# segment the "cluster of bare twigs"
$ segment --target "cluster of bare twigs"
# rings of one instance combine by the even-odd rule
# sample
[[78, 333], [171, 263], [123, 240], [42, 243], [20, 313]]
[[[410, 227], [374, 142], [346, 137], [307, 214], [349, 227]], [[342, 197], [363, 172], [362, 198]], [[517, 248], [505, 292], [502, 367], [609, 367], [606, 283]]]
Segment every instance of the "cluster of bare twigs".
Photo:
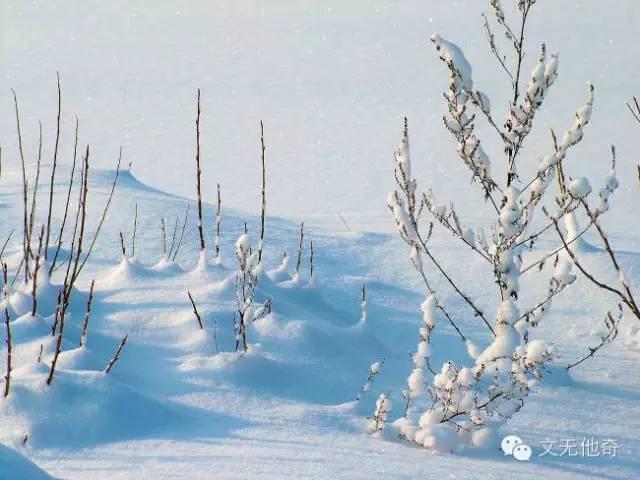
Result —
[[[247, 331], [251, 323], [271, 312], [271, 300], [267, 298], [263, 303], [256, 303], [255, 298], [256, 290], [260, 277], [263, 272], [263, 260], [266, 220], [266, 148], [263, 122], [260, 122], [261, 208], [258, 250], [254, 252], [249, 240], [247, 227], [245, 222], [245, 232], [236, 243], [236, 254], [239, 264], [239, 271], [236, 277], [236, 309], [233, 326], [236, 352], [242, 347], [242, 351], [246, 352], [249, 347], [247, 336]], [[201, 98], [200, 88], [198, 89], [196, 107], [196, 150], [195, 154], [196, 172], [196, 191], [198, 210], [198, 229], [201, 255], [200, 262], [202, 268], [206, 268], [207, 263], [203, 208], [201, 155], [200, 142]], [[221, 209], [222, 201], [220, 184], [218, 182], [217, 189], [216, 230], [215, 235], [215, 260], [217, 264], [221, 264]], [[188, 294], [194, 315], [201, 330], [205, 330], [205, 323], [190, 292]], [[164, 256], [170, 256], [173, 248], [173, 242], [168, 254], [166, 248], [166, 226], [163, 218], [161, 226], [163, 239], [163, 252]], [[217, 332], [214, 331], [217, 351]], [[236, 323], [235, 319], [236, 315], [240, 318]], [[217, 331], [217, 321], [214, 326]]]
[[[86, 146], [83, 156], [78, 163], [79, 123], [76, 116], [73, 155], [68, 187], [62, 203], [62, 219], [58, 227], [54, 225], [53, 216], [57, 208], [55, 184], [58, 169], [61, 138], [62, 91], [59, 73], [57, 79], [57, 111], [54, 149], [47, 194], [46, 218], [41, 224], [37, 217], [43, 146], [43, 135], [42, 122], [38, 123], [38, 143], [36, 169], [33, 187], [29, 188], [23, 142], [23, 136], [17, 92], [12, 90], [14, 103], [19, 155], [22, 178], [22, 256], [12, 280], [9, 279], [8, 265], [3, 261], [5, 316], [9, 357], [11, 352], [9, 287], [20, 279], [23, 290], [28, 290], [32, 298], [31, 316], [37, 315], [39, 308], [39, 286], [42, 280], [47, 282], [58, 270], [63, 272], [62, 283], [58, 293], [58, 302], [53, 316], [52, 335], [57, 337], [55, 350], [46, 384], [53, 383], [57, 361], [62, 350], [65, 320], [78, 279], [96, 244], [114, 194], [119, 174], [122, 154], [120, 150], [115, 174], [109, 195], [92, 237], [87, 239], [90, 166], [90, 146]], [[80, 345], [86, 342], [88, 323], [93, 293], [92, 283]], [[75, 207], [72, 207], [72, 197], [76, 180], [76, 166], [80, 163], [80, 177]], [[11, 366], [8, 360], [8, 371], [5, 381], [5, 395], [9, 395]], [[68, 255], [62, 259], [63, 245], [69, 241]], [[6, 240], [0, 253], [0, 258], [12, 237], [13, 231]], [[41, 225], [37, 234], [36, 225]]]
[[[612, 145], [611, 150], [611, 168], [604, 187], [599, 193], [600, 205], [594, 209], [585, 198], [579, 199], [579, 205], [588, 220], [588, 226], [582, 230], [580, 236], [593, 225], [597, 237], [618, 279], [618, 284], [600, 277], [586, 266], [579, 258], [579, 254], [571, 245], [571, 239], [567, 239], [557, 222], [554, 222], [555, 231], [563, 246], [577, 268], [589, 282], [618, 299], [616, 316], [607, 311], [604, 320], [604, 329], [597, 344], [593, 346], [589, 346], [586, 355], [569, 364], [569, 369], [579, 365], [591, 358], [601, 349], [615, 340], [619, 332], [619, 324], [626, 310], [634, 317], [640, 321], [640, 307], [635, 298], [635, 293], [621, 266], [620, 262], [606, 232], [599, 221], [600, 217], [608, 211], [608, 198], [618, 186], [618, 182], [615, 176], [616, 166], [616, 150]], [[636, 121], [640, 124], [640, 105], [636, 97], [633, 97], [633, 106], [630, 102], [626, 104]], [[640, 164], [637, 168], [640, 182]]]

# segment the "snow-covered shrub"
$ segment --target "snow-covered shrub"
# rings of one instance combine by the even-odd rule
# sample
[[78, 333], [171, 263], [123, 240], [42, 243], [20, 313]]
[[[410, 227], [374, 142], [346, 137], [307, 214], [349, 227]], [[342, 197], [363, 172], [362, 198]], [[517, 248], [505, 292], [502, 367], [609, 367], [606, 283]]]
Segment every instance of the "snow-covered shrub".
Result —
[[251, 324], [265, 315], [271, 312], [271, 302], [268, 298], [263, 304], [256, 304], [254, 297], [260, 276], [263, 270], [263, 265], [260, 259], [261, 251], [253, 251], [248, 234], [245, 233], [239, 237], [235, 245], [236, 254], [239, 264], [239, 272], [236, 277], [236, 302], [239, 321], [235, 327], [236, 343], [235, 350], [237, 351], [242, 343], [243, 351], [247, 351], [249, 345], [247, 339], [247, 330]]
[[[550, 309], [552, 299], [577, 279], [571, 272], [577, 258], [568, 248], [582, 236], [573, 214], [582, 205], [586, 205], [591, 189], [589, 182], [582, 178], [565, 180], [563, 167], [570, 149], [581, 141], [590, 118], [594, 100], [594, 87], [589, 85], [585, 105], [578, 109], [573, 123], [559, 139], [553, 133], [554, 147], [550, 153], [542, 153], [534, 178], [526, 179], [520, 174], [519, 164], [524, 144], [534, 125], [534, 121], [558, 75], [558, 55], [548, 55], [544, 44], [529, 76], [524, 77], [525, 25], [535, 0], [521, 0], [516, 4], [520, 23], [517, 30], [512, 28], [498, 0], [490, 0], [495, 18], [514, 48], [513, 65], [498, 50], [491, 27], [486, 23], [491, 49], [511, 81], [509, 108], [502, 127], [495, 118], [489, 97], [475, 88], [470, 64], [458, 46], [436, 34], [430, 39], [449, 74], [448, 88], [445, 92], [446, 112], [444, 124], [457, 143], [457, 154], [468, 168], [495, 218], [487, 227], [474, 229], [464, 224], [452, 203], [441, 205], [430, 190], [419, 194], [417, 181], [412, 175], [408, 127], [406, 119], [401, 143], [395, 154], [397, 190], [388, 195], [388, 205], [396, 221], [398, 233], [410, 249], [410, 261], [423, 280], [428, 293], [422, 307], [423, 317], [417, 350], [413, 356], [413, 368], [407, 380], [408, 388], [402, 393], [406, 403], [404, 416], [394, 423], [406, 439], [430, 449], [449, 452], [486, 443], [492, 431], [518, 412], [542, 378], [545, 367], [555, 356], [551, 338], [535, 338], [534, 329]], [[494, 318], [481, 308], [443, 266], [430, 244], [433, 223], [423, 226], [421, 220], [429, 215], [463, 245], [481, 258], [497, 287], [498, 298]], [[431, 273], [439, 274], [468, 308], [469, 313], [485, 325], [488, 338], [485, 348], [478, 348], [466, 338], [457, 319], [464, 311], [452, 312], [440, 301], [430, 278]], [[450, 359], [438, 367], [429, 363], [433, 349], [432, 332], [439, 324], [440, 315], [448, 322], [466, 345], [471, 360]], [[476, 123], [482, 117], [498, 136], [505, 153], [506, 175], [502, 180], [494, 174], [489, 156], [476, 134]], [[550, 274], [548, 292], [530, 307], [520, 308], [521, 290], [527, 287], [525, 275], [540, 272], [548, 259], [553, 261], [556, 270]], [[564, 239], [551, 252], [529, 264], [526, 261], [536, 240], [555, 227]], [[606, 211], [608, 198], [617, 184], [614, 171], [601, 194], [597, 212]], [[557, 178], [561, 193], [551, 205], [542, 206], [550, 185]], [[544, 212], [544, 224], [536, 227], [533, 220], [537, 210]], [[570, 239], [563, 233], [558, 223], [565, 220]], [[593, 217], [587, 228], [596, 222]]]
[[373, 416], [369, 420], [369, 429], [370, 433], [376, 433], [381, 432], [385, 429], [385, 425], [392, 406], [389, 392], [380, 394], [376, 402], [375, 410]]

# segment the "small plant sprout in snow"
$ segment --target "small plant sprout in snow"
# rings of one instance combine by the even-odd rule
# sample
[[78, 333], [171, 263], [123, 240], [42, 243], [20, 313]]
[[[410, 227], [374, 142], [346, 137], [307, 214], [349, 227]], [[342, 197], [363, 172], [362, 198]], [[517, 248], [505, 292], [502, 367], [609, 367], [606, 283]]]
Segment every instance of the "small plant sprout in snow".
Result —
[[[533, 178], [526, 179], [520, 174], [519, 165], [525, 143], [533, 128], [536, 115], [558, 77], [558, 55], [549, 55], [543, 44], [529, 76], [524, 75], [525, 27], [535, 0], [518, 1], [518, 29], [513, 28], [497, 0], [490, 0], [496, 21], [514, 50], [512, 58], [497, 53], [499, 48], [486, 16], [485, 23], [491, 48], [510, 84], [509, 108], [502, 127], [494, 115], [489, 97], [475, 88], [470, 63], [458, 46], [436, 34], [431, 39], [448, 72], [448, 87], [444, 95], [446, 107], [444, 124], [457, 143], [456, 153], [468, 169], [494, 219], [488, 226], [475, 228], [464, 224], [453, 203], [440, 204], [431, 190], [419, 195], [417, 181], [412, 174], [407, 119], [400, 144], [395, 154], [395, 177], [398, 189], [388, 195], [388, 204], [396, 223], [398, 234], [408, 246], [410, 262], [423, 281], [428, 295], [422, 306], [422, 322], [417, 350], [413, 355], [413, 368], [407, 380], [404, 415], [393, 424], [406, 439], [432, 450], [451, 452], [468, 447], [485, 445], [493, 431], [519, 411], [541, 380], [546, 366], [556, 356], [551, 342], [535, 329], [550, 310], [552, 299], [575, 281], [573, 266], [589, 276], [570, 247], [591, 225], [600, 231], [596, 217], [608, 209], [607, 200], [616, 187], [615, 163], [600, 196], [600, 206], [594, 211], [587, 203], [592, 188], [586, 178], [576, 177], [565, 184], [568, 154], [582, 139], [593, 109], [594, 87], [589, 85], [585, 105], [579, 108], [569, 129], [558, 139], [552, 131], [553, 151], [542, 156]], [[481, 306], [443, 266], [430, 244], [434, 224], [439, 225], [486, 266], [488, 285], [495, 284], [497, 297], [494, 320], [487, 307]], [[460, 328], [461, 324], [438, 298], [430, 276], [432, 268], [463, 303], [469, 315], [486, 328], [485, 347], [476, 347]], [[465, 345], [471, 361], [451, 358], [438, 367], [429, 364], [433, 343], [432, 331], [439, 322], [442, 316]], [[490, 159], [476, 133], [476, 122], [483, 119], [504, 147], [506, 174], [502, 180], [495, 176]], [[554, 259], [555, 271], [550, 275], [548, 291], [531, 305], [521, 306], [522, 290], [530, 288], [525, 276], [541, 272], [547, 259]], [[561, 239], [550, 252], [532, 263], [526, 261], [533, 245], [543, 234], [555, 230]], [[569, 239], [559, 224], [582, 206], [590, 221], [585, 230], [570, 232]], [[550, 184], [557, 177], [562, 194], [550, 205], [543, 205]], [[636, 308], [627, 283], [621, 281], [623, 287], [617, 291], [622, 304]], [[603, 344], [615, 338], [616, 322], [609, 315]], [[534, 227], [534, 213], [540, 210], [545, 214], [543, 225]], [[433, 219], [423, 226], [421, 220], [428, 215]], [[466, 315], [463, 309], [455, 317]]]
[[390, 412], [391, 414], [392, 403], [390, 397], [390, 392], [380, 394], [377, 400], [373, 416], [369, 420], [369, 432], [373, 434], [377, 434], [384, 431], [386, 422]]
[[271, 302], [268, 298], [263, 304], [256, 305], [254, 297], [259, 278], [262, 271], [262, 263], [258, 261], [259, 253], [254, 251], [251, 247], [249, 235], [245, 233], [239, 237], [235, 246], [237, 259], [238, 259], [240, 270], [236, 277], [236, 303], [239, 322], [236, 332], [236, 340], [235, 349], [237, 352], [241, 344], [244, 352], [248, 351], [247, 330], [251, 324], [271, 311]]
[[382, 360], [372, 363], [369, 368], [369, 372], [368, 377], [366, 381], [362, 386], [356, 398], [357, 403], [362, 399], [363, 395], [369, 392], [375, 378], [379, 373], [384, 364], [385, 360], [384, 357]]

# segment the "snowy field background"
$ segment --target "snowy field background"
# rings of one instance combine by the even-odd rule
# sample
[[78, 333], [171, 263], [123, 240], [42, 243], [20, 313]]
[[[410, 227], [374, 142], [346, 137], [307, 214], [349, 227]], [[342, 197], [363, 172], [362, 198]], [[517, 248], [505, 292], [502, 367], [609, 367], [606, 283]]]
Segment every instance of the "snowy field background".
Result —
[[[620, 339], [567, 378], [556, 370], [502, 433], [521, 435], [539, 454], [545, 439], [616, 438], [620, 446], [616, 458], [536, 457], [527, 465], [495, 452], [435, 455], [394, 440], [370, 438], [364, 431], [364, 418], [372, 413], [377, 393], [402, 390], [410, 365], [406, 352], [414, 349], [423, 291], [408, 263], [406, 246], [390, 234], [395, 225], [386, 208], [386, 194], [393, 186], [393, 155], [406, 114], [410, 120], [415, 177], [442, 198], [452, 198], [471, 224], [487, 215], [441, 123], [446, 74], [427, 40], [435, 30], [459, 44], [473, 64], [476, 84], [494, 99], [506, 98], [510, 85], [501, 77], [484, 41], [481, 13], [489, 7], [482, 1], [322, 2], [266, 1], [185, 2], [9, 1], [0, 5], [0, 140], [3, 156], [0, 204], [3, 214], [0, 239], [21, 222], [19, 162], [10, 87], [19, 95], [28, 162], [35, 160], [38, 118], [45, 126], [44, 159], [51, 159], [56, 107], [55, 71], [59, 69], [63, 87], [63, 130], [59, 187], [64, 191], [72, 150], [73, 114], [79, 115], [81, 144], [91, 143], [93, 172], [89, 189], [96, 192], [91, 229], [108, 193], [120, 144], [132, 173], [123, 174], [98, 247], [79, 285], [85, 292], [94, 277], [98, 289], [88, 349], [80, 350], [70, 343], [51, 393], [42, 388], [35, 360], [41, 339], [29, 323], [15, 330], [24, 343], [18, 352], [15, 394], [0, 407], [0, 479], [49, 478], [38, 467], [61, 479], [206, 478], [470, 478], [631, 479], [639, 476], [640, 340], [631, 330], [635, 319], [624, 319]], [[527, 144], [532, 166], [550, 145], [548, 129], [565, 130], [585, 97], [587, 80], [596, 85], [596, 106], [584, 141], [571, 153], [571, 162], [597, 182], [608, 172], [609, 144], [618, 146], [620, 189], [605, 223], [633, 284], [640, 285], [636, 135], [639, 129], [623, 103], [638, 93], [640, 4], [633, 0], [615, 2], [539, 0], [530, 23], [530, 62], [543, 39], [551, 52], [560, 51], [560, 76]], [[244, 359], [214, 355], [211, 334], [198, 332], [186, 294], [191, 290], [209, 326], [217, 321], [222, 349], [231, 349], [230, 323], [233, 304], [233, 246], [247, 218], [250, 232], [258, 232], [259, 120], [265, 121], [268, 173], [267, 269], [276, 269], [284, 250], [295, 256], [299, 221], [304, 220], [316, 248], [318, 276], [313, 284], [289, 282], [281, 271], [261, 288], [273, 299], [274, 312], [249, 333], [260, 348]], [[540, 333], [556, 338], [560, 367], [583, 353], [613, 302], [582, 281], [559, 300]], [[195, 90], [200, 86], [203, 96], [202, 151], [205, 200], [214, 203], [216, 182], [223, 190], [223, 249], [226, 268], [194, 275], [198, 247], [193, 204]], [[150, 268], [160, 259], [160, 216], [183, 215], [185, 204], [191, 202], [191, 218], [175, 271]], [[493, 308], [492, 295], [478, 279], [481, 264], [459, 261], [459, 248], [442, 232], [433, 239], [451, 271], [485, 308]], [[137, 264], [119, 264], [119, 230], [130, 236], [135, 203], [140, 213]], [[371, 392], [358, 405], [352, 402], [366, 376], [369, 364], [385, 356], [386, 363]], [[90, 372], [104, 367], [125, 332], [131, 338], [110, 378]], [[361, 284], [368, 287], [368, 326], [358, 326]], [[462, 321], [472, 338], [482, 344], [483, 332], [474, 318]], [[444, 358], [461, 348], [446, 327], [440, 334], [453, 351], [436, 353]], [[204, 219], [212, 242], [215, 207], [207, 206]], [[594, 269], [607, 269], [599, 251], [588, 258]], [[499, 164], [499, 145], [484, 145]], [[27, 430], [31, 436], [26, 449], [20, 443]], [[507, 103], [494, 105], [500, 119]], [[80, 299], [75, 318], [84, 314]]]
[[[354, 228], [390, 231], [384, 194], [392, 187], [393, 152], [405, 114], [413, 127], [416, 176], [425, 182], [437, 175], [443, 192], [460, 190], [458, 180], [467, 171], [451, 154], [453, 141], [442, 133], [442, 92], [446, 86], [445, 70], [436, 60], [427, 39], [436, 31], [460, 44], [473, 64], [475, 83], [493, 99], [504, 98], [510, 86], [498, 72], [485, 42], [481, 14], [489, 9], [484, 1], [286, 1], [203, 1], [175, 2], [153, 1], [102, 2], [98, 1], [2, 2], [2, 71], [1, 134], [7, 153], [16, 151], [10, 87], [20, 94], [26, 132], [35, 135], [39, 117], [49, 125], [55, 118], [55, 71], [60, 70], [65, 92], [65, 123], [64, 152], [70, 153], [74, 113], [80, 117], [83, 133], [94, 148], [96, 166], [113, 167], [120, 143], [140, 180], [171, 193], [193, 196], [193, 128], [195, 89], [203, 89], [203, 157], [209, 172], [204, 180], [207, 199], [213, 200], [216, 181], [222, 184], [228, 204], [251, 212], [258, 203], [257, 125], [261, 118], [266, 124], [271, 179], [282, 179], [279, 188], [271, 188], [270, 212], [297, 219], [315, 220], [339, 229], [343, 227], [335, 212], [340, 212]], [[606, 171], [609, 143], [618, 145], [622, 167], [632, 174], [635, 124], [623, 105], [637, 90], [633, 73], [640, 68], [637, 42], [638, 4], [633, 0], [617, 0], [613, 6], [596, 0], [568, 1], [538, 3], [530, 21], [530, 61], [537, 56], [537, 46], [545, 40], [550, 52], [560, 52], [561, 72], [558, 88], [538, 119], [537, 138], [530, 146], [549, 145], [548, 127], [564, 128], [584, 99], [587, 80], [596, 85], [596, 109], [589, 137], [576, 154], [594, 172]], [[458, 202], [476, 197], [465, 189]], [[168, 175], [162, 166], [171, 167], [181, 175]]]

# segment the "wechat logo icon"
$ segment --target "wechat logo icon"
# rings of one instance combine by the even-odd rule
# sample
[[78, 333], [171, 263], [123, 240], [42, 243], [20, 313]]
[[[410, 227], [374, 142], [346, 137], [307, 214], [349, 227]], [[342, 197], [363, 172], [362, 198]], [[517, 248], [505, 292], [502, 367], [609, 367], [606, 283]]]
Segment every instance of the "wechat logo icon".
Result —
[[529, 461], [532, 455], [532, 451], [531, 447], [523, 443], [522, 439], [519, 437], [514, 435], [510, 435], [503, 438], [502, 442], [500, 447], [505, 456], [511, 455], [518, 461]]

